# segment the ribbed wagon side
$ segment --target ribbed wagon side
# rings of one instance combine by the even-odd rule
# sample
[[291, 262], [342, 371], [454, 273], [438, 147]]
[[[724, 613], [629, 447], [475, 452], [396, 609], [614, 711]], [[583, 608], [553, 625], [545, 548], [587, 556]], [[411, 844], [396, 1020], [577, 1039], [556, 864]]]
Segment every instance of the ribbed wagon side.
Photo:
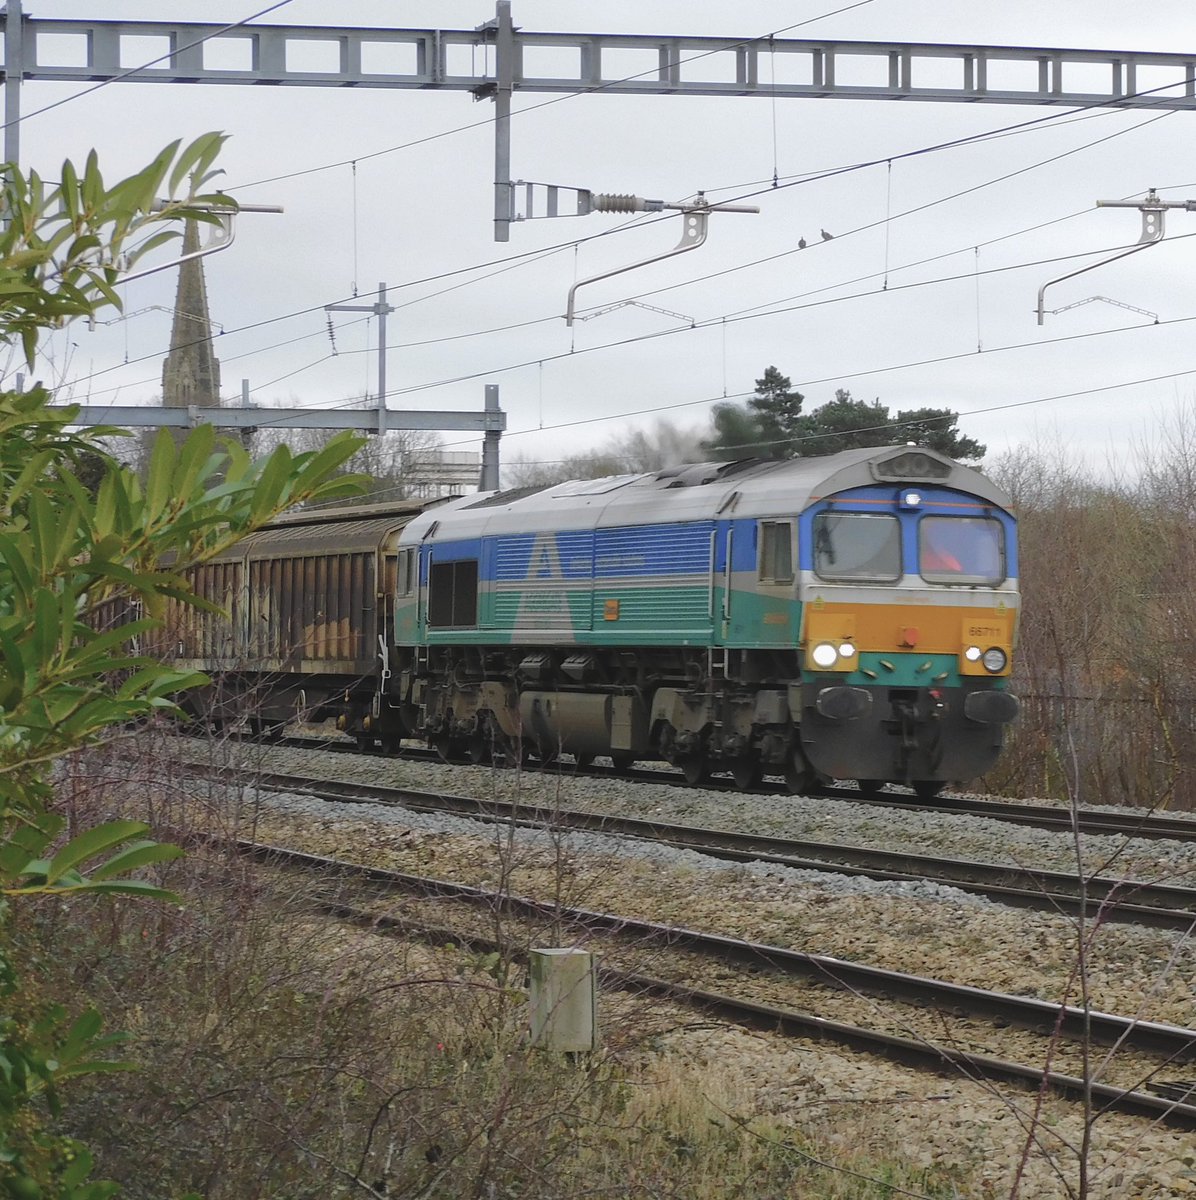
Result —
[[393, 651], [393, 601], [396, 579], [396, 542], [401, 531], [425, 504], [401, 503], [296, 514], [279, 519], [212, 561], [190, 571], [188, 578], [195, 592], [214, 607], [205, 611], [173, 603], [168, 610], [163, 648], [178, 667], [206, 672], [213, 682], [187, 699], [194, 712], [220, 720], [244, 715], [259, 729], [270, 730], [297, 718], [336, 718], [340, 727], [365, 741], [398, 739], [402, 732], [397, 710], [388, 706], [383, 693]]

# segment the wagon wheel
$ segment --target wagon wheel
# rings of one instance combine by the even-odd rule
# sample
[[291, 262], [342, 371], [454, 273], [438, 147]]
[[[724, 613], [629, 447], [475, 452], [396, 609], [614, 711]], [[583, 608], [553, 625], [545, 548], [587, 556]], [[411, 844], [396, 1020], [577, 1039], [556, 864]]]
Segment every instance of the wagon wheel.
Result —
[[285, 722], [270, 718], [254, 717], [250, 719], [250, 729], [253, 737], [264, 742], [272, 743], [280, 741], [285, 727]]
[[697, 786], [701, 784], [708, 778], [710, 771], [709, 763], [705, 755], [701, 754], [687, 756], [679, 760], [677, 764], [680, 768], [687, 783], [691, 786]]
[[738, 789], [745, 791], [749, 791], [759, 786], [763, 777], [763, 767], [756, 759], [744, 757], [734, 760], [731, 766], [731, 775]]
[[930, 800], [938, 796], [945, 786], [945, 781], [915, 780], [912, 785], [916, 795], [919, 799]]
[[886, 786], [886, 781], [875, 779], [859, 779], [856, 781], [859, 791], [864, 797], [873, 798], [883, 792]]
[[635, 760], [633, 755], [627, 751], [615, 751], [610, 754], [611, 762], [614, 770], [618, 772], [626, 772], [631, 768]]

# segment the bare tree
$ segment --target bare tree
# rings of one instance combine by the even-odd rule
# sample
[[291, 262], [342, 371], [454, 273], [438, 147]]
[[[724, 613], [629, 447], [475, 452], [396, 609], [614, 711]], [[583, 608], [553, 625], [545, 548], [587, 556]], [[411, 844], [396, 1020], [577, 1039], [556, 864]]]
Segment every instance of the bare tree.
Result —
[[[426, 460], [439, 452], [442, 442], [438, 435], [429, 431], [392, 431], [371, 437], [346, 464], [346, 471], [365, 473], [374, 479], [363, 497], [355, 498], [354, 503], [378, 499], [402, 499], [417, 494], [421, 488], [421, 471]], [[255, 457], [265, 453], [283, 441], [296, 451], [317, 449], [325, 443], [330, 435], [324, 431], [307, 429], [262, 429], [253, 434], [251, 450]]]

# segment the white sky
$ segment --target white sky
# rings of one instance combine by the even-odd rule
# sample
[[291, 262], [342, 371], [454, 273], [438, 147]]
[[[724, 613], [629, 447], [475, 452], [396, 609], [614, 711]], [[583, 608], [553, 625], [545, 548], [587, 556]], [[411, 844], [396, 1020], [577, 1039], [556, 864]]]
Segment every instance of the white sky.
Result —
[[[632, 298], [712, 327], [689, 330], [678, 318], [631, 306], [566, 328], [562, 315], [572, 282], [670, 249], [680, 237], [679, 217], [504, 270], [429, 279], [610, 230], [627, 218], [600, 215], [517, 224], [505, 246], [492, 241], [493, 107], [459, 92], [116, 83], [38, 117], [33, 111], [82, 89], [35, 81], [23, 86], [22, 166], [53, 177], [64, 156], [80, 161], [95, 146], [110, 180], [142, 166], [168, 141], [216, 128], [229, 134], [223, 185], [244, 203], [284, 205], [285, 215], [240, 217], [235, 246], [204, 261], [226, 396], [248, 378], [255, 403], [335, 404], [375, 388], [376, 325], [339, 313], [333, 359], [322, 306], [389, 284], [390, 407], [481, 409], [484, 382], [498, 382], [509, 427], [502, 453], [549, 460], [599, 445], [615, 432], [667, 416], [681, 425], [705, 425], [712, 401], [745, 392], [774, 363], [816, 407], [841, 386], [896, 408], [935, 405], [959, 410], [962, 430], [997, 451], [1026, 442], [1064, 440], [1097, 462], [1158, 433], [1196, 392], [1196, 246], [1196, 213], [1170, 212], [1167, 243], [1047, 291], [1047, 309], [1098, 295], [1157, 314], [1161, 322], [1106, 303], [1090, 304], [1035, 322], [1039, 285], [1139, 237], [1139, 213], [1093, 206], [1156, 186], [1167, 199], [1196, 199], [1196, 114], [1099, 111], [1075, 121], [1048, 107], [747, 98], [574, 96], [542, 108], [547, 95], [515, 93], [512, 128], [512, 176], [674, 201], [704, 189], [715, 200], [755, 193], [760, 215], [712, 215], [708, 243], [692, 253], [582, 289], [581, 313]], [[1196, 10], [1189, 0], [1159, 0], [1144, 8], [1116, 0], [878, 0], [790, 31], [784, 36], [1196, 52]], [[166, 272], [126, 287], [127, 321], [56, 335], [41, 373], [79, 402], [142, 403], [157, 395], [171, 319], [176, 273]], [[724, 3], [707, 0], [513, 0], [513, 20], [521, 29], [755, 37], [828, 13], [848, 0]], [[470, 29], [493, 17], [493, 1], [293, 0], [267, 22]], [[232, 22], [264, 7], [267, 0], [37, 0], [34, 16]], [[1053, 113], [1060, 117], [1037, 130], [771, 191], [766, 183], [918, 149]], [[720, 320], [758, 307], [784, 310], [754, 320]], [[904, 211], [970, 188], [971, 192], [908, 217]], [[355, 178], [346, 164], [290, 178], [273, 178], [360, 158]], [[1115, 384], [1125, 385], [1068, 399], [1023, 403]], [[478, 448], [461, 434], [445, 434], [446, 446]], [[1092, 257], [1054, 265], [1040, 260], [1079, 252]]]

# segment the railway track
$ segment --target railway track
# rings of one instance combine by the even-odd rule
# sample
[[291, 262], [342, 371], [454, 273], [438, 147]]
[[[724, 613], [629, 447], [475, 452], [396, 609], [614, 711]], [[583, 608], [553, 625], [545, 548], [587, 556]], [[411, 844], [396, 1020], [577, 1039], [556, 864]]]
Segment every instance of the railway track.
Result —
[[[1073, 821], [1072, 810], [1061, 805], [1036, 804], [940, 794], [928, 802], [909, 793], [886, 790], [870, 796], [853, 787], [827, 785], [818, 789], [818, 795], [876, 807], [897, 807], [933, 813], [961, 813], [1055, 831], [1071, 831], [1077, 824], [1080, 833], [1143, 838], [1162, 838], [1196, 842], [1196, 819], [1160, 814], [1150, 811], [1107, 812], [1089, 808], [1079, 808]], [[617, 772], [612, 767], [553, 763], [534, 768], [546, 771], [560, 771], [573, 775], [690, 788], [678, 771], [668, 770], [633, 769]], [[298, 737], [286, 740], [290, 746], [360, 754], [354, 743]], [[418, 747], [404, 748], [400, 757], [406, 760], [437, 763], [444, 761], [436, 751]], [[710, 790], [736, 792], [742, 791], [729, 779], [713, 778], [701, 785]], [[752, 792], [764, 794], [789, 795], [785, 785], [767, 780]]]
[[[1135, 1049], [1170, 1064], [1196, 1061], [1196, 1030], [1144, 1021], [980, 989], [695, 930], [586, 909], [566, 907], [511, 894], [356, 864], [277, 846], [238, 840], [232, 843], [238, 851], [272, 866], [316, 871], [327, 877], [351, 878], [393, 891], [462, 902], [518, 917], [567, 923], [580, 935], [649, 941], [662, 947], [682, 949], [740, 966], [812, 979], [825, 986], [894, 999], [949, 1012], [962, 1011], [1052, 1036]], [[634, 988], [698, 1006], [736, 1023], [774, 1030], [790, 1036], [830, 1040], [942, 1074], [956, 1070], [984, 1079], [1018, 1082], [1090, 1102], [1097, 1113], [1116, 1111], [1142, 1116], [1182, 1128], [1196, 1128], [1196, 1104], [1187, 1103], [1186, 1083], [1158, 1084], [1160, 1093], [1172, 1088], [1172, 1096], [1122, 1088], [918, 1038], [909, 1038], [823, 1018], [811, 1013], [690, 986], [640, 973], [605, 968], [606, 983]], [[420, 932], [411, 922], [338, 901], [321, 901], [322, 910], [378, 931], [409, 937]], [[455, 931], [436, 929], [431, 936], [461, 944], [468, 940]], [[227, 846], [227, 839], [211, 837], [208, 841]], [[488, 948], [510, 950], [491, 940]]]
[[1082, 915], [1091, 920], [1117, 921], [1156, 928], [1188, 930], [1196, 923], [1196, 889], [1133, 880], [1073, 874], [847, 845], [812, 842], [503, 801], [311, 778], [287, 773], [224, 769], [218, 773], [223, 781], [287, 792], [299, 792], [333, 802], [398, 806], [418, 811], [447, 813], [530, 828], [584, 831], [666, 844], [735, 862], [763, 861], [793, 868], [894, 881], [933, 881], [1012, 906]]

